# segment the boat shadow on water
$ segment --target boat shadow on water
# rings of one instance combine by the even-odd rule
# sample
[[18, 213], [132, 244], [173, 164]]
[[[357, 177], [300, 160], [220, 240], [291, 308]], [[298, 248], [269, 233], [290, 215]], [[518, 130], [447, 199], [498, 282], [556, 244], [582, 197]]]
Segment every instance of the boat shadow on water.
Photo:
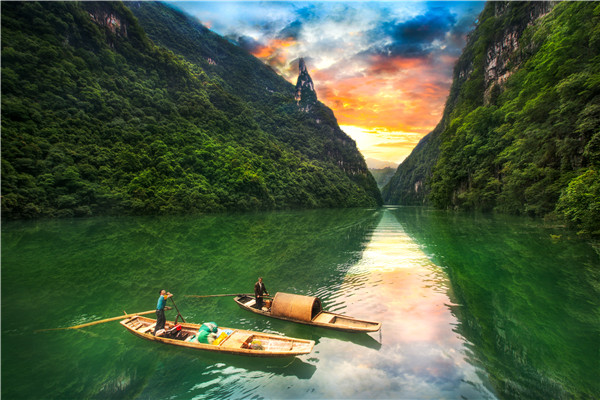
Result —
[[[339, 331], [335, 331], [324, 328], [315, 328], [311, 328], [311, 335], [307, 336], [307, 335], [301, 336], [310, 340], [314, 340], [317, 345], [323, 337], [351, 343], [378, 351], [382, 348], [381, 340], [376, 339], [369, 334], [363, 333], [354, 333]], [[376, 335], [380, 337], [379, 331]]]
[[[378, 351], [382, 348], [381, 331], [370, 333], [359, 333], [340, 331], [316, 326], [312, 326], [279, 320], [258, 314], [255, 318], [257, 323], [251, 325], [254, 326], [262, 326], [269, 331], [276, 332], [291, 337], [296, 337], [315, 341], [315, 350], [318, 345], [324, 338], [337, 340], [350, 343]], [[314, 351], [307, 356], [314, 355]]]

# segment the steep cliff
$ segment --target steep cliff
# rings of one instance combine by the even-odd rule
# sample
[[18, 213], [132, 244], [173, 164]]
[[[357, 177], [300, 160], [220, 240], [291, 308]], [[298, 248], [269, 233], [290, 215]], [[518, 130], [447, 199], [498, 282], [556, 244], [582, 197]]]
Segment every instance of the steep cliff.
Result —
[[565, 217], [588, 232], [597, 231], [600, 227], [598, 216], [600, 187], [598, 180], [598, 129], [600, 118], [600, 83], [598, 63], [600, 51], [600, 14], [595, 3], [507, 2], [489, 2], [483, 10], [477, 27], [470, 35], [466, 46], [455, 67], [453, 82], [442, 119], [436, 128], [424, 138], [399, 168], [390, 182], [382, 191], [386, 203], [407, 204], [431, 204], [443, 208], [466, 209], [544, 216], [551, 214]]
[[298, 106], [303, 112], [309, 112], [317, 103], [317, 97], [313, 82], [308, 72], [304, 59], [302, 57], [299, 61], [299, 74], [295, 88], [296, 92], [295, 98]]
[[[354, 142], [341, 132], [330, 110], [318, 102], [309, 114], [301, 111], [296, 104], [294, 86], [246, 52], [192, 20], [160, 3], [80, 2], [11, 2], [2, 5], [2, 218], [27, 218], [43, 216], [82, 216], [115, 213], [155, 214], [265, 209], [372, 206], [382, 203], [376, 184]], [[134, 15], [130, 9], [145, 13], [144, 19]]]

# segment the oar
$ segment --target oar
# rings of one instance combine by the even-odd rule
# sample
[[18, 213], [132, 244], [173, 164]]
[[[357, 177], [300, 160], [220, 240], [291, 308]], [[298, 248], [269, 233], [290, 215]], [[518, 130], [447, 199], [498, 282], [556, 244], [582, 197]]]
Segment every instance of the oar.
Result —
[[238, 294], [225, 294], [205, 295], [185, 295], [185, 297], [201, 298], [220, 297], [224, 297], [243, 296], [252, 296], [255, 294], [242, 294], [236, 293]]
[[177, 311], [178, 314], [175, 320], [175, 325], [177, 322], [177, 318], [180, 317], [181, 317], [182, 320], [185, 324], [185, 321], [183, 317], [180, 313], [180, 312], [177, 307], [174, 301], [173, 297], [171, 297], [172, 302], [174, 306]]
[[99, 324], [112, 321], [123, 319], [139, 315], [144, 315], [154, 313], [157, 311], [155, 310], [152, 310], [139, 313], [127, 314], [120, 316], [115, 317], [96, 321], [79, 325], [68, 327], [56, 328], [52, 328], [37, 330], [35, 332], [49, 331], [56, 330], [77, 329], [85, 327]]

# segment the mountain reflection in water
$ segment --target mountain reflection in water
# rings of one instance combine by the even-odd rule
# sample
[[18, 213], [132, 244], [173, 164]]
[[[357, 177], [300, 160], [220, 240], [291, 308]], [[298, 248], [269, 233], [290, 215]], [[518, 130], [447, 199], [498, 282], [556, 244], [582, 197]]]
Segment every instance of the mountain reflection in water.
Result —
[[[2, 222], [2, 382], [2, 397], [23, 399], [104, 398], [267, 398], [399, 398], [593, 398], [598, 392], [597, 340], [598, 336], [598, 254], [584, 241], [531, 220], [474, 216], [400, 207], [376, 209], [291, 211], [175, 217], [135, 217], [40, 221]], [[279, 360], [213, 354], [154, 343], [129, 334], [116, 321], [75, 331], [32, 332], [41, 328], [61, 327], [153, 308], [161, 288], [171, 290], [186, 321], [199, 323], [213, 321], [220, 325], [316, 340], [313, 353], [293, 359]], [[198, 299], [183, 296], [251, 292], [259, 275], [263, 277], [270, 294], [278, 291], [318, 296], [326, 310], [383, 322], [381, 332], [363, 334], [340, 332], [268, 318], [241, 310], [230, 297]], [[175, 311], [167, 311], [167, 319], [175, 319]]]
[[540, 221], [502, 216], [459, 214], [416, 208], [404, 208], [393, 212], [406, 231], [449, 276], [452, 298], [458, 305], [450, 306], [459, 323], [455, 331], [469, 341], [472, 363], [480, 363], [489, 375], [495, 389], [501, 398], [555, 399], [594, 398], [600, 396], [600, 364], [598, 357], [600, 338], [600, 297], [599, 256], [589, 244], [567, 232], [551, 227], [544, 227]]

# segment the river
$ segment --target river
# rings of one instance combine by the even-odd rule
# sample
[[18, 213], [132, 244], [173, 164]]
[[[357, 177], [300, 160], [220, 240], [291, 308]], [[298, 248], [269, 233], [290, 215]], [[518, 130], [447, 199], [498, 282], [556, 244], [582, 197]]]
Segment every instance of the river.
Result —
[[[545, 399], [598, 398], [600, 394], [600, 256], [593, 246], [573, 233], [536, 220], [503, 216], [462, 214], [413, 207], [389, 207], [377, 209], [291, 211], [175, 217], [126, 217], [2, 222], [2, 397], [6, 399], [165, 399], [323, 399], [348, 398], [441, 399]], [[309, 355], [283, 360], [229, 356], [167, 346], [136, 338], [114, 321], [78, 330], [35, 332], [44, 328], [65, 327], [130, 312], [152, 310], [161, 288], [170, 290], [185, 320], [198, 323], [212, 321], [222, 325], [316, 340], [315, 350]], [[382, 331], [370, 334], [344, 333], [271, 319], [243, 311], [228, 297], [198, 299], [186, 295], [250, 292], [259, 275], [270, 293], [285, 292], [319, 296], [326, 310], [382, 321]], [[176, 313], [167, 310], [167, 319], [173, 319]]]

